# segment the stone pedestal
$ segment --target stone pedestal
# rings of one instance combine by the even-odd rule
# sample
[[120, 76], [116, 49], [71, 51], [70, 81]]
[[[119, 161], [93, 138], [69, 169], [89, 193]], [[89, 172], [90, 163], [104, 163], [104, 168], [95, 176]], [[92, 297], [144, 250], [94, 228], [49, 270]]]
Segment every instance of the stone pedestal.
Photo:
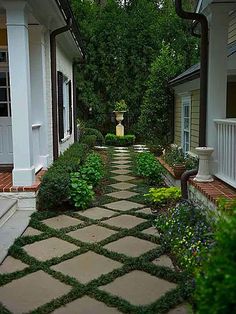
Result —
[[209, 170], [209, 159], [214, 150], [212, 147], [198, 147], [195, 149], [199, 157], [199, 167], [197, 175], [194, 179], [194, 181], [201, 182], [210, 182], [214, 181], [214, 180]]
[[116, 136], [124, 136], [124, 127], [120, 122], [116, 127]]

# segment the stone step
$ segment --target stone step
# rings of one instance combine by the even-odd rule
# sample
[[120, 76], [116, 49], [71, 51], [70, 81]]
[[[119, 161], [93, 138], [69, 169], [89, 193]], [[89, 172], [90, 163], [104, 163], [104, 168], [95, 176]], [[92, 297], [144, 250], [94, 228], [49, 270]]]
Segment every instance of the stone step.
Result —
[[15, 212], [17, 209], [17, 200], [5, 199], [0, 199], [0, 227], [4, 225], [11, 217]]

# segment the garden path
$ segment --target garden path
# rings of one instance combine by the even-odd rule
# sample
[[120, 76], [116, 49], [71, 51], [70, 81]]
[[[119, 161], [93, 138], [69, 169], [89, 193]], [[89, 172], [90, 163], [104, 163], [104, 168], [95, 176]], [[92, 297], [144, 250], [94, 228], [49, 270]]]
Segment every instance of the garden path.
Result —
[[140, 180], [134, 177], [131, 172], [131, 154], [129, 150], [124, 148], [115, 148], [112, 157], [110, 168], [111, 179], [104, 199], [114, 200], [83, 211], [59, 213], [36, 213], [32, 218], [28, 228], [11, 249], [8, 256], [0, 267], [0, 313], [22, 313], [89, 314], [140, 313], [153, 313], [186, 314], [187, 310], [185, 305], [174, 306], [182, 303], [181, 288], [182, 281], [180, 273], [176, 272], [171, 260], [164, 252], [159, 243], [159, 236], [157, 231], [152, 225], [154, 217], [150, 209], [138, 201], [141, 193], [139, 188]]

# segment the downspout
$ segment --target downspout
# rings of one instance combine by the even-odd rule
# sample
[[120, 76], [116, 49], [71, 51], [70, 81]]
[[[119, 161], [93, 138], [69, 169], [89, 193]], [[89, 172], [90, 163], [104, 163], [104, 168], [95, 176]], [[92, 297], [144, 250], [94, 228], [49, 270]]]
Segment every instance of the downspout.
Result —
[[59, 152], [58, 151], [58, 110], [57, 89], [57, 63], [56, 42], [56, 37], [61, 34], [70, 30], [72, 25], [72, 21], [70, 18], [66, 26], [60, 28], [53, 31], [50, 35], [51, 58], [51, 74], [52, 96], [52, 122], [53, 144], [53, 158], [55, 161], [58, 157]]
[[[194, 21], [200, 23], [201, 27], [201, 42], [200, 65], [200, 104], [199, 127], [199, 146], [202, 147], [206, 146], [206, 126], [207, 104], [208, 77], [208, 22], [206, 16], [202, 14], [189, 12], [183, 10], [182, 4], [182, 0], [175, 0], [175, 6], [176, 12], [181, 18]], [[193, 170], [187, 171], [182, 175], [181, 180], [181, 184], [182, 196], [184, 199], [188, 199], [188, 195], [187, 182], [189, 177], [197, 174], [197, 170], [195, 169]], [[194, 27], [191, 32], [195, 36], [200, 37], [194, 33]]]

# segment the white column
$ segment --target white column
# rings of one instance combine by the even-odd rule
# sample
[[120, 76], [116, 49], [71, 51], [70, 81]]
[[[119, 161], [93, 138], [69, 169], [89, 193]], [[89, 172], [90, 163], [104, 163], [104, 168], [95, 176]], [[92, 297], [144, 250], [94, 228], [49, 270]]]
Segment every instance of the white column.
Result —
[[[213, 119], [220, 118], [226, 118], [227, 79], [227, 44], [228, 38], [229, 16], [229, 7], [225, 4], [219, 4], [215, 3], [210, 5], [210, 10], [211, 14], [209, 18], [209, 58], [208, 97], [207, 120], [207, 131], [206, 136], [207, 146], [213, 147], [217, 152], [217, 129]], [[215, 162], [212, 163], [212, 167], [213, 173], [215, 173], [217, 164], [217, 157], [214, 152], [213, 157]]]
[[[31, 84], [31, 96], [32, 118], [32, 124], [39, 125], [38, 133], [39, 135], [39, 143], [36, 141], [39, 146], [34, 153], [39, 152], [38, 161], [42, 167], [47, 168], [48, 166], [48, 160], [49, 156], [48, 151], [48, 131], [46, 89], [45, 59], [44, 28], [40, 25], [31, 25], [29, 29], [30, 68]], [[33, 142], [34, 140], [34, 132], [33, 134]], [[34, 166], [39, 166], [38, 164]]]
[[30, 77], [29, 54], [28, 21], [26, 5], [26, 1], [21, 0], [15, 1], [8, 0], [4, 2], [6, 8], [8, 40], [9, 66], [11, 89], [12, 124], [13, 144], [14, 165], [13, 174], [13, 184], [17, 186], [23, 186], [32, 185], [35, 180], [35, 169], [33, 165], [32, 125], [31, 116], [31, 94]]

